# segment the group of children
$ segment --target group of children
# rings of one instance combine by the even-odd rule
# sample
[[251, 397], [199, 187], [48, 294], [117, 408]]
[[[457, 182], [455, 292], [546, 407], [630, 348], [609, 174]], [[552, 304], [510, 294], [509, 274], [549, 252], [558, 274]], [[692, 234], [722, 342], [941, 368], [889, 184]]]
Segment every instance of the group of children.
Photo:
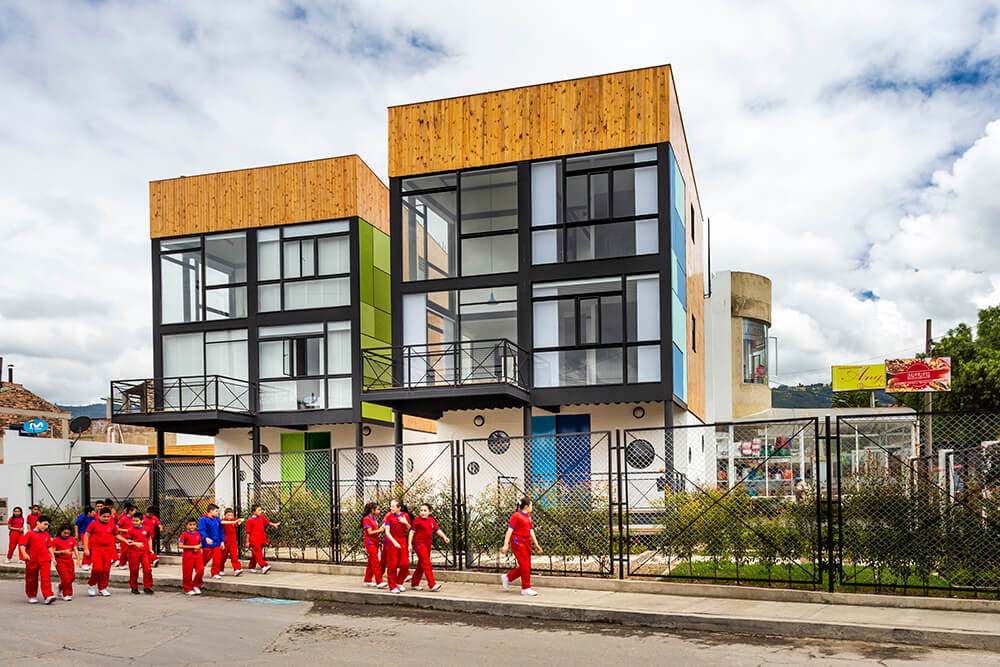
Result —
[[[420, 504], [418, 516], [413, 517], [399, 499], [390, 500], [389, 512], [379, 520], [379, 509], [377, 503], [371, 502], [366, 505], [361, 527], [363, 541], [367, 556], [367, 563], [363, 582], [365, 586], [388, 589], [390, 593], [398, 594], [405, 591], [404, 584], [410, 582], [412, 590], [424, 590], [420, 583], [425, 576], [430, 591], [438, 591], [442, 586], [435, 582], [431, 560], [432, 541], [436, 534], [448, 544], [450, 540], [431, 515], [431, 508], [427, 503]], [[532, 504], [529, 498], [523, 498], [519, 503], [518, 510], [512, 514], [501, 551], [505, 553], [512, 550], [518, 566], [500, 577], [504, 590], [509, 590], [511, 582], [521, 578], [522, 595], [531, 596], [538, 595], [530, 586], [531, 549], [533, 545], [542, 554], [531, 520]], [[409, 551], [415, 553], [417, 564], [411, 576], [409, 572]]]
[[[25, 588], [29, 603], [38, 603], [39, 588], [45, 604], [52, 604], [57, 598], [52, 589], [51, 570], [54, 563], [59, 580], [59, 595], [66, 601], [72, 600], [76, 567], [89, 572], [88, 596], [111, 596], [108, 587], [112, 567], [129, 568], [129, 584], [133, 594], [139, 595], [139, 574], [141, 569], [143, 594], [153, 594], [152, 568], [159, 562], [154, 546], [160, 527], [157, 508], [151, 506], [144, 515], [135, 506], [126, 504], [120, 516], [115, 512], [111, 500], [95, 502], [96, 507], [87, 506], [74, 523], [60, 526], [55, 537], [49, 535], [50, 520], [34, 505], [26, 518], [20, 506], [13, 508], [8, 524], [9, 535], [7, 560], [9, 564], [17, 548], [25, 567]], [[223, 518], [219, 518], [219, 508], [213, 503], [199, 520], [188, 519], [179, 540], [182, 556], [183, 591], [190, 595], [200, 595], [205, 566], [211, 562], [211, 577], [222, 578], [225, 557], [230, 557], [236, 577], [242, 573], [238, 552], [237, 526], [244, 520], [235, 518], [233, 510], [227, 509]], [[265, 573], [270, 569], [263, 556], [263, 548], [267, 544], [266, 527], [280, 525], [267, 520], [260, 505], [255, 505], [245, 527], [252, 553], [249, 571]]]
[[[25, 561], [25, 584], [28, 603], [38, 603], [39, 586], [46, 605], [57, 599], [50, 584], [53, 561], [59, 578], [59, 592], [63, 600], [72, 600], [76, 566], [89, 571], [88, 596], [107, 596], [111, 567], [130, 568], [129, 584], [133, 594], [139, 594], [139, 573], [141, 569], [143, 593], [153, 594], [152, 568], [158, 563], [154, 545], [160, 526], [156, 507], [150, 507], [144, 514], [132, 505], [125, 505], [121, 516], [115, 513], [111, 499], [88, 506], [72, 525], [61, 525], [55, 538], [49, 535], [50, 519], [33, 506], [27, 518], [20, 507], [15, 507], [8, 522], [9, 535], [8, 564], [19, 545], [21, 560]], [[388, 512], [380, 519], [377, 502], [367, 503], [360, 530], [368, 559], [363, 584], [400, 594], [409, 582], [412, 590], [422, 590], [421, 581], [426, 578], [429, 592], [442, 588], [435, 580], [431, 560], [432, 545], [435, 534], [450, 544], [450, 540], [433, 518], [430, 506], [423, 502], [414, 518], [399, 498], [391, 499]], [[234, 576], [242, 575], [237, 528], [244, 521], [227, 508], [220, 518], [218, 505], [210, 504], [201, 519], [189, 518], [178, 540], [182, 555], [182, 588], [186, 595], [200, 595], [206, 567], [210, 565], [210, 577], [221, 580], [227, 558], [231, 561]], [[522, 596], [538, 595], [530, 586], [532, 545], [542, 554], [531, 519], [532, 502], [524, 497], [510, 519], [501, 553], [512, 552], [518, 565], [500, 577], [504, 590], [509, 590], [511, 582], [521, 579]], [[271, 568], [264, 559], [264, 548], [268, 543], [266, 528], [281, 525], [268, 520], [259, 504], [254, 506], [244, 528], [251, 551], [249, 572], [266, 574]], [[409, 551], [416, 555], [417, 565], [410, 574]], [[82, 535], [82, 559], [79, 547]]]

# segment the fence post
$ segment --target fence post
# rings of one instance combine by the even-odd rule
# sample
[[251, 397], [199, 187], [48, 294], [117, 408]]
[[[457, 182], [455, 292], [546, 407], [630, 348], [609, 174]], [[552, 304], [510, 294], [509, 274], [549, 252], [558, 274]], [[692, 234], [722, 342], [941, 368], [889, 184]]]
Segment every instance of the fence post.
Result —
[[832, 438], [831, 427], [831, 417], [827, 414], [825, 421], [826, 485], [827, 507], [827, 566], [828, 592], [834, 592], [834, 579], [833, 556], [834, 548], [832, 526], [833, 522], [832, 491], [832, 453], [831, 442]]
[[[615, 497], [613, 487], [615, 475], [612, 460], [612, 451], [615, 447], [610, 438], [609, 433], [607, 447], [608, 454], [607, 458], [608, 468], [608, 498], [609, 502], [608, 513], [609, 545], [609, 563], [611, 576], [614, 576], [615, 568], [615, 538], [614, 521], [613, 517]], [[620, 553], [621, 541], [621, 537], [619, 533], [618, 540], [618, 549]], [[616, 443], [619, 438], [619, 429], [615, 429]]]
[[333, 460], [335, 450], [331, 449], [328, 450], [328, 459], [327, 463], [329, 496], [329, 518], [330, 536], [329, 540], [330, 550], [330, 562], [337, 562], [336, 549], [338, 540], [339, 526], [337, 520], [337, 513], [334, 499], [336, 490], [334, 485]]
[[617, 505], [619, 542], [619, 579], [625, 579], [625, 563], [626, 553], [630, 547], [626, 542], [623, 517], [624, 505], [624, 499], [627, 499], [627, 490], [623, 483], [622, 453], [621, 446], [621, 433], [620, 429], [616, 429], [616, 454], [618, 497]]
[[[90, 496], [90, 476], [89, 463], [85, 460], [81, 460], [80, 464], [81, 468], [81, 497], [82, 505], [86, 505], [89, 504]], [[32, 489], [32, 494], [34, 493], [34, 489]]]
[[334, 449], [330, 451], [332, 456], [333, 494], [332, 500], [334, 515], [334, 533], [336, 537], [334, 546], [335, 563], [340, 564], [342, 560], [341, 545], [341, 529], [340, 525], [342, 520], [339, 495], [340, 485], [339, 462], [339, 449]]

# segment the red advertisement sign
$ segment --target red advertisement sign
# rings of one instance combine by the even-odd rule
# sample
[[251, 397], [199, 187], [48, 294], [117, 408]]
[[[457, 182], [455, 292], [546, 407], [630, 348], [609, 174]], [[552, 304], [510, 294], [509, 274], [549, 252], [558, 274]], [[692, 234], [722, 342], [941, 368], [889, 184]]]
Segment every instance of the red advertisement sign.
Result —
[[886, 391], [899, 393], [906, 392], [922, 392], [951, 391], [951, 362], [949, 357], [922, 359], [893, 359], [885, 361], [886, 381]]

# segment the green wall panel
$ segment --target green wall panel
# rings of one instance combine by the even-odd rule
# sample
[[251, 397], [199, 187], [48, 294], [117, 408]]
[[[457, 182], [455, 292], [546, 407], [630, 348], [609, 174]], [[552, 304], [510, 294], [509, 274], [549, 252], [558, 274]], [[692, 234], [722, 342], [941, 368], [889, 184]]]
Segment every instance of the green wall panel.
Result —
[[375, 419], [387, 422], [393, 422], [393, 414], [391, 408], [367, 402], [362, 402], [362, 417], [368, 419]]
[[387, 313], [391, 313], [391, 293], [390, 274], [376, 268], [373, 272], [374, 273], [373, 290], [373, 305], [378, 308]]
[[391, 331], [391, 315], [378, 309], [374, 310], [375, 318], [375, 337], [389, 344], [392, 340]]
[[391, 273], [390, 250], [390, 240], [388, 235], [376, 229], [372, 228], [373, 254], [373, 266], [387, 273]]
[[361, 303], [360, 307], [361, 319], [361, 333], [370, 336], [376, 336], [376, 332], [375, 317], [376, 309], [367, 303]]
[[301, 452], [305, 449], [305, 433], [282, 433], [281, 438], [281, 482], [301, 482], [305, 480], [305, 457]]

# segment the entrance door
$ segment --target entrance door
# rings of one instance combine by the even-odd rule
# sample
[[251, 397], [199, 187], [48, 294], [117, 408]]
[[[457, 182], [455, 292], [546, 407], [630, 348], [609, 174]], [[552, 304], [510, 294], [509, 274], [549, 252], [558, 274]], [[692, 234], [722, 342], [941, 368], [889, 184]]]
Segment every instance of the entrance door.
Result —
[[561, 485], [568, 486], [589, 482], [591, 470], [590, 414], [570, 414], [568, 415], [540, 416], [532, 416], [532, 475], [537, 489], [540, 485], [543, 490], [558, 481]]
[[[281, 478], [284, 486], [306, 482], [309, 488], [322, 489], [329, 483], [329, 477], [331, 473], [328, 469], [330, 458], [328, 453], [331, 443], [329, 432], [308, 432], [304, 433], [281, 433]], [[325, 450], [321, 452], [310, 453], [314, 450]]]

